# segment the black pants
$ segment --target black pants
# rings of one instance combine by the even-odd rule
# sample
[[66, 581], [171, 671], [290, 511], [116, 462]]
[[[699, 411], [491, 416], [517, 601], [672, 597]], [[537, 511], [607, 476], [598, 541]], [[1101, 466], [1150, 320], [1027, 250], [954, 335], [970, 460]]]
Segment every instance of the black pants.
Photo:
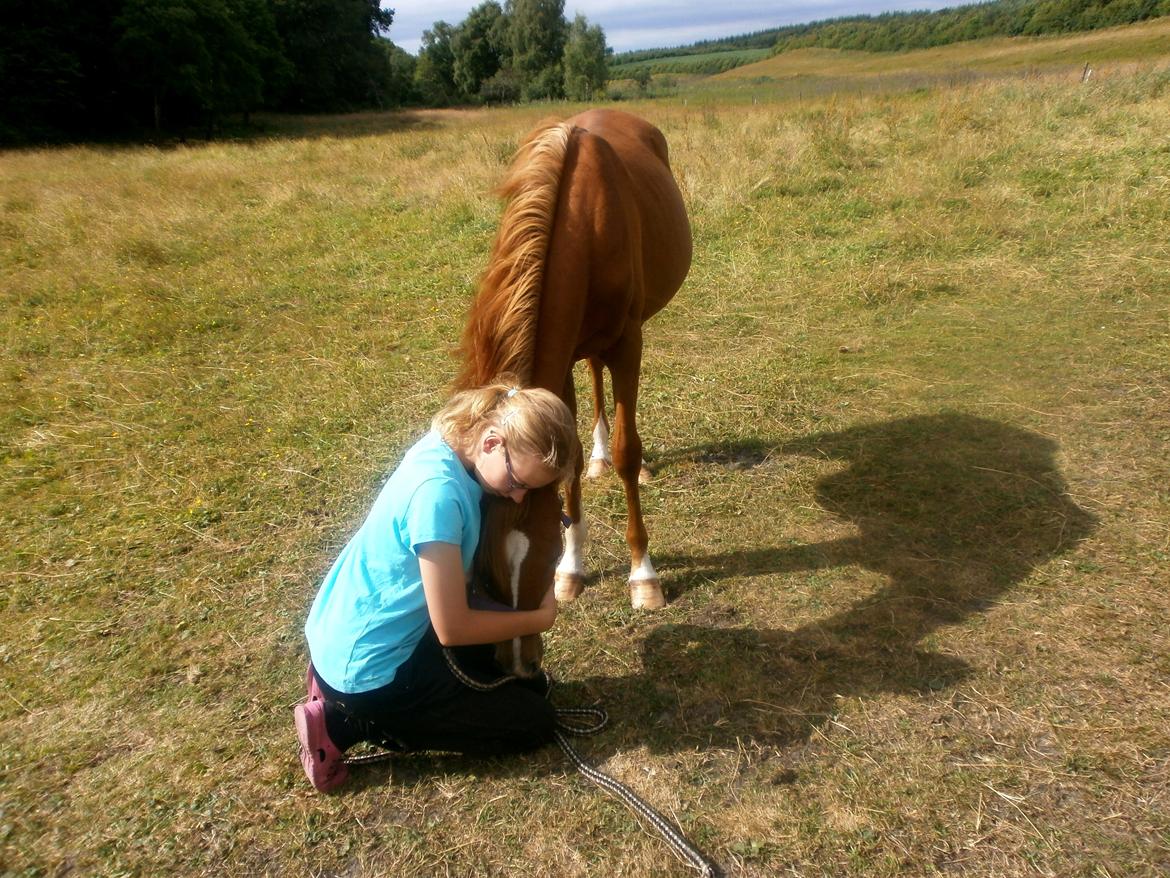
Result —
[[[448, 666], [432, 626], [428, 628], [421, 641], [388, 686], [361, 693], [339, 693], [317, 678], [326, 703], [326, 725], [331, 740], [342, 751], [363, 740], [402, 751], [437, 750], [483, 756], [532, 750], [553, 741], [555, 711], [545, 697], [547, 680], [514, 681], [489, 691], [474, 690], [455, 677]], [[493, 645], [452, 648], [460, 668], [471, 678], [489, 683], [504, 674], [494, 659]]]

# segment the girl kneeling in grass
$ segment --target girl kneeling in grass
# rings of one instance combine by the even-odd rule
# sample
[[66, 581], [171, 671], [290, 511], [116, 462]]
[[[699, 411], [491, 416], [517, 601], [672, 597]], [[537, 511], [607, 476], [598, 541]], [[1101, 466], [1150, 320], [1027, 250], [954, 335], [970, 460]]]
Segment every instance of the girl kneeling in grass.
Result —
[[454, 646], [459, 664], [487, 680], [499, 675], [491, 644], [545, 631], [553, 625], [558, 610], [551, 587], [537, 610], [500, 612], [469, 606], [470, 569], [480, 534], [480, 501], [484, 492], [521, 502], [528, 491], [572, 476], [577, 430], [569, 408], [550, 391], [496, 385], [456, 394], [434, 417], [431, 431], [411, 448], [384, 486], [363, 525], [349, 541], [323, 581], [310, 610], [305, 629], [311, 658], [307, 675], [308, 701], [296, 707], [295, 720], [304, 771], [317, 790], [330, 791], [346, 780], [345, 749], [367, 740], [397, 750], [429, 749], [488, 755], [533, 749], [553, 740], [554, 712], [544, 696], [545, 682], [512, 682], [487, 692], [470, 689], [451, 673], [441, 650]]

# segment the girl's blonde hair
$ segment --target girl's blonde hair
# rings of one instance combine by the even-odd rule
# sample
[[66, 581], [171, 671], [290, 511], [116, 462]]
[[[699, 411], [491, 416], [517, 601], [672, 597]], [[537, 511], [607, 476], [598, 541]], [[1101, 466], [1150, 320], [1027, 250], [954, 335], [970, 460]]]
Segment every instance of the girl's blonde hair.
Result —
[[485, 429], [493, 428], [513, 453], [533, 455], [555, 474], [557, 482], [567, 482], [572, 478], [575, 468], [578, 440], [574, 418], [567, 405], [552, 392], [538, 388], [522, 388], [508, 375], [501, 375], [491, 384], [454, 394], [432, 419], [432, 427], [452, 446], [465, 451], [479, 439]]

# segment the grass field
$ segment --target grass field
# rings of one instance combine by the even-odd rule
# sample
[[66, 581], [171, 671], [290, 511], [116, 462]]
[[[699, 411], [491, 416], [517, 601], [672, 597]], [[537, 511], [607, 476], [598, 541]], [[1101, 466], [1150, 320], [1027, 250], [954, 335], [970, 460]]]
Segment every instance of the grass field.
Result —
[[610, 71], [611, 79], [627, 79], [632, 77], [637, 70], [645, 69], [654, 74], [714, 74], [726, 71], [767, 58], [771, 53], [769, 49], [738, 49], [692, 54], [683, 54], [626, 63], [613, 66]]
[[[1077, 83], [1064, 76], [940, 85], [903, 94], [626, 104], [663, 128], [695, 228], [695, 265], [677, 300], [648, 326], [640, 424], [656, 479], [643, 491], [654, 555], [671, 602], [661, 613], [632, 613], [625, 598], [624, 503], [613, 479], [586, 486], [595, 577], [546, 640], [560, 704], [605, 702], [613, 722], [582, 751], [668, 814], [732, 876], [1159, 876], [1170, 870], [1170, 509], [1166, 450], [1170, 434], [1170, 83], [1163, 64]], [[625, 809], [578, 779], [557, 750], [492, 762], [420, 755], [360, 771], [338, 796], [315, 795], [297, 763], [291, 706], [303, 695], [303, 620], [318, 581], [409, 441], [424, 428], [456, 366], [450, 356], [499, 211], [488, 193], [518, 140], [549, 107], [271, 122], [271, 138], [168, 148], [78, 148], [0, 153], [1, 508], [0, 870], [6, 875], [687, 875]]]

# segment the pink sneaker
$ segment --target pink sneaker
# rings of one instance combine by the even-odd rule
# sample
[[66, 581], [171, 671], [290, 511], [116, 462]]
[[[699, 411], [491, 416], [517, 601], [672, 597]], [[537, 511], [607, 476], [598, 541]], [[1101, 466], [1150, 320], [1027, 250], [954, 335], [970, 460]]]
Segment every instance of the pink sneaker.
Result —
[[295, 706], [294, 714], [296, 730], [301, 749], [300, 758], [306, 774], [315, 788], [322, 792], [328, 792], [340, 786], [348, 778], [348, 770], [342, 753], [329, 738], [325, 722], [325, 701], [315, 700]]
[[324, 697], [319, 687], [311, 660], [306, 671], [306, 689], [309, 702], [318, 701], [324, 701]]

